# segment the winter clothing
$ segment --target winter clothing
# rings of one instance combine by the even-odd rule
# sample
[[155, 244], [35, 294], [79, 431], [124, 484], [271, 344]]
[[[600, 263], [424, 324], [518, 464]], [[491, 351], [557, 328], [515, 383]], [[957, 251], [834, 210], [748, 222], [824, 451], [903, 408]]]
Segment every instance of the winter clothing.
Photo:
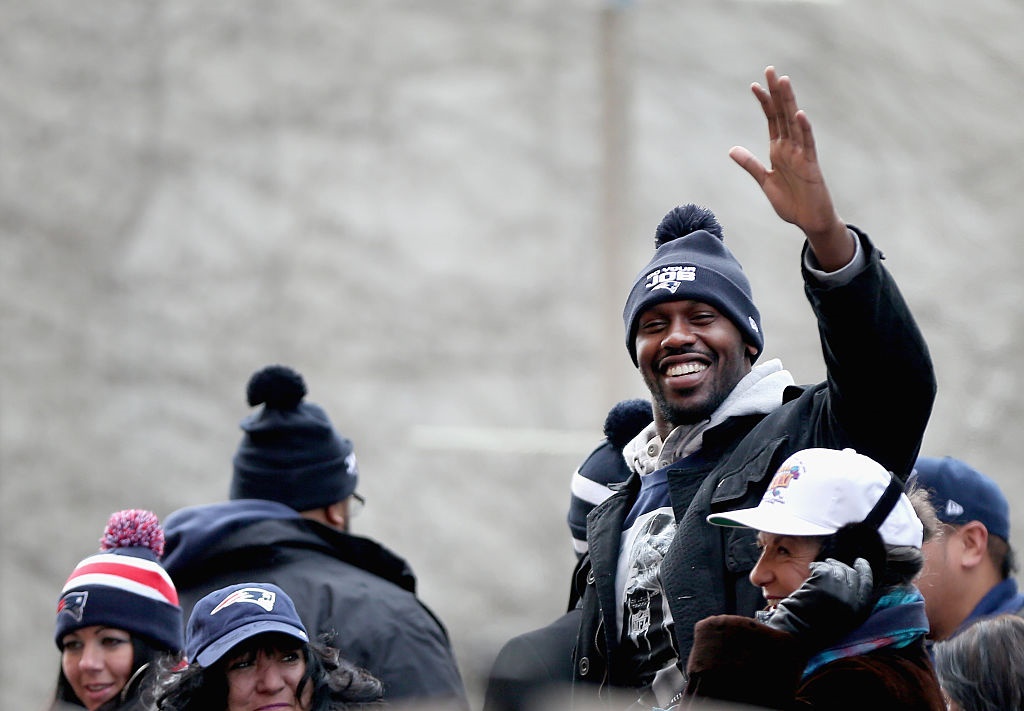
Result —
[[203, 595], [227, 585], [255, 580], [276, 584], [290, 595], [311, 638], [329, 635], [328, 644], [339, 649], [342, 656], [383, 681], [387, 700], [437, 700], [454, 709], [466, 708], [465, 692], [444, 626], [415, 596], [415, 579], [406, 562], [373, 540], [348, 534], [304, 518], [282, 503], [258, 500], [239, 500], [181, 509], [166, 519], [167, 551], [164, 563], [177, 585], [184, 609], [190, 610]]
[[777, 709], [818, 709], [832, 711], [875, 709], [879, 711], [899, 709], [937, 711], [945, 708], [941, 690], [924, 647], [924, 636], [928, 628], [921, 596], [913, 587], [895, 588], [881, 598], [866, 622], [833, 646], [808, 658], [808, 651], [796, 637], [745, 617], [718, 614], [696, 624], [693, 646], [688, 663], [689, 680], [684, 708], [698, 707], [697, 698], [736, 702]]
[[1017, 583], [1012, 577], [1003, 580], [995, 586], [981, 599], [968, 616], [952, 635], [954, 636], [979, 620], [1003, 614], [1014, 614], [1021, 615], [1024, 611], [1024, 594], [1019, 592]]
[[284, 366], [277, 365], [264, 368], [252, 376], [247, 387], [247, 399], [250, 406], [265, 405], [260, 411], [243, 419], [239, 425], [245, 433], [233, 461], [234, 471], [230, 489], [231, 499], [261, 499], [281, 502], [300, 512], [331, 505], [348, 497], [356, 490], [358, 471], [352, 442], [336, 433], [325, 411], [316, 404], [303, 401], [307, 389], [300, 374]]
[[114, 627], [145, 638], [162, 650], [178, 653], [184, 648], [182, 612], [174, 585], [158, 560], [164, 549], [164, 533], [156, 516], [150, 511], [132, 509], [113, 513], [101, 539], [101, 552], [81, 560], [67, 579], [58, 602], [54, 642], [63, 650], [62, 638], [67, 634], [81, 628], [97, 625]]
[[575, 552], [579, 558], [586, 553], [586, 518], [592, 508], [613, 493], [609, 486], [623, 481], [629, 477], [630, 471], [623, 455], [623, 447], [654, 419], [650, 401], [636, 399], [619, 402], [609, 411], [604, 424], [605, 439], [597, 446], [573, 474], [571, 482], [571, 493], [567, 519]]
[[568, 708], [567, 700], [573, 677], [573, 662], [571, 650], [579, 624], [581, 610], [573, 609], [549, 625], [514, 637], [503, 645], [491, 668], [486, 689], [483, 711], [534, 711], [539, 708], [548, 709]]
[[720, 225], [711, 211], [691, 205], [677, 207], [666, 215], [656, 232], [656, 252], [636, 278], [623, 311], [627, 348], [635, 365], [637, 361], [635, 342], [639, 317], [642, 312], [660, 303], [685, 299], [699, 301], [712, 305], [729, 318], [739, 330], [745, 342], [755, 346], [754, 360], [762, 352], [764, 342], [759, 311], [753, 303], [751, 286], [739, 262], [725, 245]]
[[[590, 513], [587, 528], [589, 551], [574, 575], [583, 617], [576, 644], [574, 668], [577, 682], [592, 682], [606, 686], [638, 688], [648, 685], [663, 662], [675, 659], [677, 669], [689, 656], [695, 624], [706, 617], [723, 613], [751, 616], [763, 605], [762, 593], [746, 579], [758, 556], [750, 529], [719, 529], [706, 524], [708, 514], [757, 505], [772, 475], [790, 454], [809, 447], [854, 448], [904, 480], [912, 469], [934, 399], [936, 384], [927, 347], [893, 279], [881, 265], [882, 256], [864, 234], [851, 227], [858, 238], [862, 266], [851, 274], [846, 268], [827, 276], [815, 269], [813, 256], [805, 245], [802, 268], [806, 294], [818, 320], [828, 380], [809, 387], [781, 387], [781, 366], [757, 365], [737, 387], [747, 391], [730, 395], [711, 419], [680, 435], [670, 434], [662, 449], [679, 453], [679, 460], [655, 464], [661, 469], [647, 470], [642, 456], [633, 457], [633, 475], [619, 490]], [[647, 479], [662, 481], [659, 489], [645, 493], [662, 499], [644, 510], [666, 512], [664, 547], [658, 579], [661, 589], [650, 609], [671, 621], [671, 649], [644, 649], [622, 643], [621, 592], [616, 587], [623, 531]], [[653, 427], [634, 440], [657, 451]], [[873, 367], [882, 355], [884, 367]]]
[[[164, 532], [156, 515], [148, 510], [130, 509], [116, 512], [111, 515], [100, 541], [100, 553], [83, 559], [73, 570], [64, 587], [57, 608], [55, 639], [58, 648], [65, 652], [64, 636], [83, 628], [97, 625], [124, 630], [130, 634], [133, 658], [130, 677], [115, 696], [99, 707], [98, 711], [141, 711], [149, 708], [143, 699], [156, 681], [158, 664], [172, 664], [178, 660], [184, 647], [182, 612], [174, 585], [159, 561], [164, 551]], [[51, 711], [62, 709], [81, 709], [84, 705], [66, 675], [62, 664], [59, 672]], [[66, 652], [75, 655], [83, 654], [72, 646]]]

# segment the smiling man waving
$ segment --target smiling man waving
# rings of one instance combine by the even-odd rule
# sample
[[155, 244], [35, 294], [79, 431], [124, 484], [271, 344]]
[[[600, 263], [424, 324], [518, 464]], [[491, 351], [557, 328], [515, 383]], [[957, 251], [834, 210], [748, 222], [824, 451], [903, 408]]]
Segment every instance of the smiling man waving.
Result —
[[710, 211], [690, 204], [672, 209], [657, 229], [654, 256], [637, 276], [623, 310], [627, 349], [652, 395], [654, 421], [622, 450], [632, 475], [619, 490], [590, 512], [587, 523], [588, 553], [574, 575], [581, 620], [574, 653], [575, 699], [588, 699], [582, 685], [592, 681], [594, 693], [617, 689], [649, 706], [670, 707], [685, 686], [685, 666], [692, 644], [694, 623], [710, 615], [728, 613], [752, 616], [764, 603], [761, 592], [746, 579], [758, 556], [753, 535], [746, 529], [714, 529], [705, 522], [710, 513], [756, 505], [779, 464], [795, 451], [809, 447], [852, 448], [874, 459], [903, 480], [912, 470], [937, 387], [927, 347], [879, 252], [865, 234], [839, 218], [821, 172], [809, 120], [797, 106], [791, 82], [768, 67], [765, 86], [752, 85], [769, 126], [770, 168], [744, 148], [734, 147], [729, 155], [756, 180], [778, 215], [806, 235], [801, 265], [806, 294], [817, 317], [828, 378], [815, 386], [797, 387], [778, 359], [758, 363], [764, 344], [760, 315], [742, 267], [725, 244], [721, 226]]

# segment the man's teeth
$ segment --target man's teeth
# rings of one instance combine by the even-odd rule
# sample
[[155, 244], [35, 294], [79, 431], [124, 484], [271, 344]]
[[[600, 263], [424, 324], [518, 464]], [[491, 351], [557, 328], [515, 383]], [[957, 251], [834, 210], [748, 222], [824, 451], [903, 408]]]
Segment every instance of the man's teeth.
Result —
[[689, 363], [672, 365], [666, 370], [666, 374], [671, 377], [697, 373], [707, 369], [707, 365], [703, 363], [694, 363]]

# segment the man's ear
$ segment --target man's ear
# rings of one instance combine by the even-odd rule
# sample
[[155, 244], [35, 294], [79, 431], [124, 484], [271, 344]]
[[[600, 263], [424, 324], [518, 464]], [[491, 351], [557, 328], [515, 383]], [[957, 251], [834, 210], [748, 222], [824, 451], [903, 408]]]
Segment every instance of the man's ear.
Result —
[[752, 364], [757, 354], [757, 347], [752, 344], [746, 343], [746, 349], [748, 361]]
[[962, 567], [974, 568], [988, 558], [988, 530], [980, 521], [971, 521], [959, 527], [958, 534], [961, 539], [961, 549], [960, 554]]
[[323, 508], [324, 516], [327, 524], [340, 529], [344, 529], [347, 519], [347, 508], [344, 501], [339, 501]]

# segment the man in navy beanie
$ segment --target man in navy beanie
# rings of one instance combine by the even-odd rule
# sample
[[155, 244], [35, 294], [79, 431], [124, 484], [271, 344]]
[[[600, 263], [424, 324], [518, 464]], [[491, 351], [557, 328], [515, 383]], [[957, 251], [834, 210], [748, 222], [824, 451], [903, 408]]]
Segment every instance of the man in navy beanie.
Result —
[[444, 626], [416, 596], [416, 580], [407, 562], [377, 542], [350, 533], [350, 520], [364, 500], [356, 492], [359, 474], [352, 442], [338, 434], [322, 407], [304, 400], [307, 391], [302, 376], [287, 366], [273, 365], [254, 373], [247, 386], [248, 405], [262, 408], [241, 420], [243, 436], [233, 460], [230, 501], [181, 509], [165, 519], [165, 566], [174, 581], [186, 615], [204, 595], [229, 585], [258, 579], [281, 586], [292, 599], [307, 629], [316, 637], [323, 637], [348, 660], [382, 680], [388, 702], [407, 702], [456, 709], [468, 709], [464, 686]]
[[1018, 614], [1024, 609], [1024, 597], [1012, 576], [1016, 571], [1015, 555], [1010, 543], [1010, 514], [1008, 501], [994, 480], [962, 461], [952, 457], [921, 457], [917, 461], [913, 476], [916, 486], [926, 491], [942, 527], [940, 535], [923, 545], [925, 564], [916, 584], [923, 594], [930, 627], [929, 638], [936, 642], [953, 637], [978, 620], [1005, 613]]
[[[780, 218], [800, 229], [805, 238], [800, 265], [806, 295], [816, 316], [828, 378], [816, 385], [798, 386], [777, 359], [760, 359], [766, 340], [752, 287], [712, 211], [692, 204], [671, 209], [655, 232], [655, 253], [634, 279], [623, 309], [626, 350], [650, 393], [654, 417], [621, 451], [625, 472], [615, 459], [609, 475], [588, 474], [613, 492], [591, 510], [586, 520], [586, 553], [575, 570], [569, 615], [553, 624], [549, 634], [535, 633], [530, 642], [566, 649], [543, 657], [558, 662], [543, 667], [544, 684], [553, 689], [560, 679], [576, 704], [586, 707], [610, 697], [625, 706], [670, 708], [680, 700], [695, 623], [706, 617], [724, 613], [751, 616], [766, 605], [761, 592], [747, 580], [760, 552], [750, 529], [715, 529], [705, 519], [712, 513], [756, 506], [779, 465], [792, 453], [806, 448], [856, 449], [905, 481], [913, 468], [935, 397], [936, 382], [927, 346], [880, 253], [866, 234], [839, 218], [821, 171], [810, 121], [797, 105], [791, 81], [768, 67], [765, 86], [751, 86], [768, 123], [770, 165], [766, 166], [746, 148], [734, 147], [729, 156], [753, 177]], [[521, 678], [539, 672], [525, 664], [517, 683], [523, 697]]]

